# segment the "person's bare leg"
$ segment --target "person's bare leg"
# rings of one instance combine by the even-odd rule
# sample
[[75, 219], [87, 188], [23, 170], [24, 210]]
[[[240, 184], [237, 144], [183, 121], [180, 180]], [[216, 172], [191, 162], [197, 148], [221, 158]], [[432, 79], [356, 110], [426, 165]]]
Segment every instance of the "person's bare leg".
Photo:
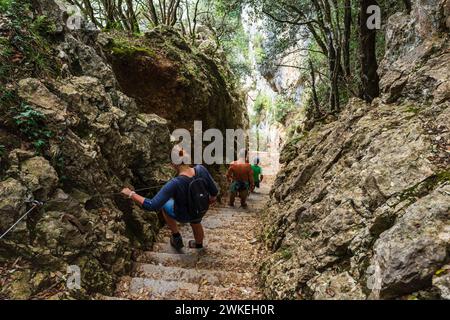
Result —
[[246, 201], [248, 196], [248, 190], [244, 190], [240, 192], [241, 203], [241, 207], [247, 207]]
[[202, 245], [203, 244], [204, 236], [204, 230], [201, 223], [197, 224], [191, 224], [191, 228], [192, 228], [196, 244]]
[[236, 195], [236, 193], [234, 192], [230, 192], [230, 197], [229, 204], [230, 206], [234, 206]]
[[178, 234], [179, 232], [178, 226], [176, 221], [168, 215], [167, 215], [165, 211], [163, 209], [163, 216], [166, 223], [170, 230], [171, 230], [172, 234]]

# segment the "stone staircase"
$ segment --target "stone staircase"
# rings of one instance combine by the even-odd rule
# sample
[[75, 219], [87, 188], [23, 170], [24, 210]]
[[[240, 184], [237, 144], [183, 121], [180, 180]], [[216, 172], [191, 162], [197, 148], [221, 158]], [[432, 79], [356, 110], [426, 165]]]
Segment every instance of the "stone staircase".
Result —
[[[257, 239], [261, 211], [268, 197], [269, 187], [265, 186], [257, 193], [251, 195], [248, 201], [249, 209], [239, 208], [239, 198], [235, 208], [220, 206], [211, 208], [203, 220], [203, 224], [205, 231], [205, 249], [201, 251], [185, 248], [179, 253], [169, 245], [170, 233], [166, 227], [162, 229], [152, 251], [144, 252], [137, 257], [131, 277], [123, 277], [117, 288], [116, 298], [135, 299], [191, 299], [195, 300], [216, 299], [262, 299], [262, 295], [258, 285], [257, 274], [260, 263], [264, 254], [263, 250]], [[180, 228], [185, 244], [193, 238], [192, 231], [189, 225], [181, 225]]]

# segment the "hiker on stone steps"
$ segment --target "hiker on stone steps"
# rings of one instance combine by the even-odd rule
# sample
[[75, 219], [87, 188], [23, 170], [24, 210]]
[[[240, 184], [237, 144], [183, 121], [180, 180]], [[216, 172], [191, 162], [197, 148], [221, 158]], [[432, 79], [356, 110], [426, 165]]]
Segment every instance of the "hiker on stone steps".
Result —
[[219, 192], [214, 181], [206, 168], [200, 165], [193, 167], [185, 163], [190, 163], [190, 157], [185, 154], [183, 150], [180, 150], [181, 164], [178, 165], [171, 163], [177, 172], [177, 176], [165, 184], [153, 199], [147, 199], [137, 194], [133, 191], [127, 188], [123, 189], [122, 193], [149, 211], [158, 211], [162, 209], [164, 218], [172, 233], [170, 242], [173, 247], [178, 250], [184, 247], [183, 240], [178, 228], [177, 222], [184, 223], [190, 223], [192, 228], [195, 240], [191, 240], [188, 244], [189, 248], [203, 249], [204, 232], [201, 221], [210, 204], [214, 203]]
[[246, 201], [249, 194], [249, 190], [254, 189], [253, 171], [250, 165], [247, 160], [247, 154], [246, 150], [241, 150], [239, 153], [239, 159], [231, 163], [227, 173], [227, 180], [231, 182], [230, 189], [230, 196], [229, 205], [234, 208], [234, 204], [236, 196], [239, 196], [241, 200], [241, 208], [247, 208], [247, 204]]
[[259, 189], [260, 188], [260, 184], [263, 180], [264, 177], [262, 173], [262, 169], [260, 166], [260, 159], [257, 157], [256, 157], [253, 162], [255, 163], [252, 165], [251, 166], [253, 173], [254, 182], [254, 186], [251, 190], [252, 193], [255, 192], [255, 187]]

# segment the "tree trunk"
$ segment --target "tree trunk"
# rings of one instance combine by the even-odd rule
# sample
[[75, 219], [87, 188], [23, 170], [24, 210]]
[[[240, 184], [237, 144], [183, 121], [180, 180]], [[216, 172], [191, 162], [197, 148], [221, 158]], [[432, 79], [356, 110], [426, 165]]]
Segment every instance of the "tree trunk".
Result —
[[159, 21], [155, 6], [153, 0], [148, 0], [148, 6], [149, 6], [151, 22], [152, 22], [154, 26], [158, 26], [159, 25]]
[[109, 30], [118, 28], [115, 17], [115, 13], [116, 9], [115, 5], [115, 1], [111, 0], [102, 0], [104, 8], [104, 11], [106, 23], [106, 29]]
[[140, 32], [139, 24], [133, 5], [134, 5], [134, 1], [132, 0], [126, 0], [127, 10], [127, 17], [131, 32], [138, 33]]
[[85, 14], [89, 17], [91, 21], [95, 26], [100, 28], [102, 27], [95, 16], [94, 10], [93, 8], [90, 0], [83, 0], [84, 6], [86, 11]]
[[325, 23], [324, 28], [324, 32], [327, 38], [328, 56], [329, 69], [330, 85], [330, 92], [329, 99], [330, 109], [331, 113], [335, 113], [339, 111], [340, 107], [339, 102], [339, 89], [338, 84], [339, 74], [341, 69], [339, 44], [335, 40], [335, 34], [332, 29], [333, 27], [331, 12], [331, 9], [327, 1], [324, 1], [324, 19]]
[[370, 30], [367, 25], [367, 21], [370, 15], [367, 12], [367, 8], [372, 5], [378, 5], [376, 0], [360, 0], [360, 47], [361, 81], [362, 85], [360, 94], [361, 98], [369, 102], [380, 95], [379, 81], [379, 77], [377, 73], [378, 63], [377, 65], [376, 48], [376, 29]]
[[321, 113], [320, 110], [320, 105], [317, 93], [316, 86], [316, 79], [314, 66], [311, 60], [309, 60], [310, 73], [311, 81], [312, 96], [315, 110], [315, 116], [318, 117], [319, 117]]
[[344, 30], [343, 51], [343, 55], [344, 69], [345, 75], [348, 79], [349, 78], [351, 74], [350, 57], [350, 49], [351, 33], [352, 19], [352, 15], [351, 0], [345, 0], [344, 7], [345, 5], [344, 12]]

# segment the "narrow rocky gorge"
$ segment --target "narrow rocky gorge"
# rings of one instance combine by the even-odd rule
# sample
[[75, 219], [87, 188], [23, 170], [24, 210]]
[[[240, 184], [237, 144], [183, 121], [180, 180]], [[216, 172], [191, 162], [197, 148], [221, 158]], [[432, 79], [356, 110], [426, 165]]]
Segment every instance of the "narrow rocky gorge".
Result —
[[[385, 55], [378, 68], [381, 95], [370, 103], [354, 97], [341, 109], [310, 122], [302, 104], [309, 78], [302, 73], [302, 54], [273, 63], [295, 64], [293, 71], [253, 70], [257, 76], [248, 92], [241, 92], [243, 85], [227, 63], [227, 56], [200, 32], [196, 37], [183, 36], [180, 29], [162, 24], [141, 33], [113, 29], [92, 30], [83, 18], [78, 30], [68, 28], [69, 15], [54, 0], [24, 1], [19, 14], [0, 14], [0, 234], [19, 222], [0, 242], [0, 299], [186, 299], [411, 299], [450, 299], [450, 0], [412, 0], [412, 11], [393, 14], [385, 24]], [[142, 196], [151, 197], [176, 173], [170, 165], [171, 132], [178, 127], [193, 131], [194, 121], [202, 121], [203, 131], [216, 127], [225, 135], [226, 129], [257, 129], [258, 150], [250, 150], [251, 158], [261, 157], [263, 164], [278, 168], [278, 158], [260, 150], [259, 135], [263, 127], [281, 128], [284, 139], [280, 158], [281, 168], [274, 180], [268, 176], [259, 192], [250, 196], [248, 210], [227, 207], [223, 198], [205, 215], [205, 250], [174, 250], [169, 243], [170, 234], [159, 213], [144, 211], [119, 193], [123, 187], [135, 188]], [[250, 121], [245, 101], [258, 100], [272, 84], [272, 93], [296, 98], [292, 105], [282, 103], [285, 126], [295, 124], [295, 131], [270, 122], [274, 109]], [[238, 62], [245, 64], [245, 51], [252, 51], [252, 69], [265, 54], [248, 11], [247, 28], [254, 32], [241, 49], [237, 40], [231, 44], [240, 50]], [[208, 167], [225, 197], [229, 186], [225, 176], [226, 165], [213, 165]], [[81, 269], [81, 289], [71, 290], [66, 283], [73, 266]], [[186, 244], [193, 236], [189, 225], [180, 226]], [[308, 35], [293, 48], [303, 51], [313, 39]], [[327, 81], [317, 69], [318, 87]], [[260, 99], [259, 109], [269, 108], [265, 99]]]

